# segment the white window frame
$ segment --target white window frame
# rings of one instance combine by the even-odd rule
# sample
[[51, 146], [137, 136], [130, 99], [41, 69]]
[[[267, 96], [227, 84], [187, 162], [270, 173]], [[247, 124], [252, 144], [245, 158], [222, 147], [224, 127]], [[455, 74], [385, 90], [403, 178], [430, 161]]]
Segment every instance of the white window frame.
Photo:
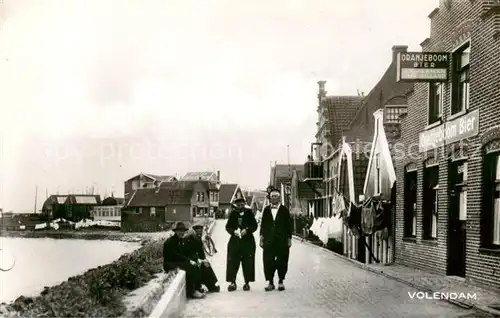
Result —
[[412, 236], [415, 237], [416, 237], [417, 229], [417, 211], [416, 213], [417, 208], [417, 204], [415, 201], [413, 204], [412, 227]]
[[[454, 58], [457, 52], [461, 50], [468, 45], [468, 49], [472, 51], [472, 41], [469, 39], [467, 39], [454, 48], [451, 52], [452, 60], [452, 76], [450, 90], [450, 97], [451, 103], [449, 113], [450, 111], [450, 115], [449, 119], [452, 119], [458, 117], [467, 111], [469, 107], [470, 98], [470, 94], [468, 94], [468, 100], [466, 108], [459, 111], [453, 114], [453, 103], [455, 103], [454, 97], [455, 95], [454, 90], [457, 89], [455, 82], [456, 76], [457, 76], [455, 67], [456, 67]], [[468, 89], [470, 92], [470, 83]], [[469, 63], [470, 66], [470, 60]], [[470, 72], [469, 75], [470, 77]]]
[[[407, 111], [407, 105], [387, 105], [385, 106], [383, 122], [385, 123], [392, 124], [396, 124], [400, 123], [400, 120], [398, 119], [394, 120], [390, 120], [388, 119], [389, 113], [390, 115], [389, 109], [394, 109]], [[400, 112], [400, 116], [402, 112]]]
[[[430, 125], [435, 125], [441, 121], [443, 117], [444, 92], [444, 83], [438, 82], [431, 82], [428, 84], [427, 115], [427, 124]], [[431, 103], [435, 101], [431, 93], [433, 92], [432, 86], [436, 85], [437, 87], [436, 92], [439, 93], [439, 102], [437, 119], [435, 122], [431, 122], [430, 119], [431, 107]]]
[[[493, 212], [492, 243], [495, 245], [500, 245], [500, 198], [496, 198], [493, 203]], [[495, 187], [494, 192], [494, 196], [498, 192], [500, 192], [500, 182], [497, 180], [500, 180], [500, 154], [496, 154], [496, 179], [494, 187]]]
[[433, 240], [437, 238], [438, 230], [438, 214], [439, 194], [439, 184], [433, 188], [435, 191], [435, 200], [433, 210], [431, 216], [431, 227], [430, 236]]
[[156, 215], [156, 209], [155, 207], [151, 207], [150, 210], [150, 215], [151, 217], [155, 217]]

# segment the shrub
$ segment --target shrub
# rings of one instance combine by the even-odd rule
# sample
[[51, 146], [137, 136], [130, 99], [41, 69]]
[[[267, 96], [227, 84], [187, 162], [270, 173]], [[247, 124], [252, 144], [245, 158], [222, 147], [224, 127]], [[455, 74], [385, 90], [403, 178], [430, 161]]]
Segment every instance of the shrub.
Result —
[[56, 317], [116, 317], [121, 315], [125, 312], [126, 308], [121, 299], [126, 294], [142, 286], [153, 278], [155, 274], [162, 272], [163, 252], [163, 242], [154, 241], [129, 254], [125, 254], [113, 263], [88, 270], [84, 274], [69, 278], [66, 282], [46, 289], [38, 296], [33, 298], [22, 296], [6, 307], [12, 311], [17, 311], [18, 316], [25, 317], [43, 316]]

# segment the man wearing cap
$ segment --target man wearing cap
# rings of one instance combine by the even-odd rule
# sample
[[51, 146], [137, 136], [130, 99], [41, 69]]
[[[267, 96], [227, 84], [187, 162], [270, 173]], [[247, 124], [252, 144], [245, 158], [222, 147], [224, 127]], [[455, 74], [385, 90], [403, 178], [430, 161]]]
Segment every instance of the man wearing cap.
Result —
[[246, 203], [244, 198], [237, 198], [234, 203], [235, 205], [229, 216], [225, 229], [231, 236], [228, 243], [227, 250], [226, 277], [226, 281], [231, 284], [227, 287], [229, 292], [237, 290], [236, 280], [237, 274], [241, 263], [245, 283], [243, 287], [243, 291], [249, 291], [250, 287], [249, 283], [255, 281], [255, 257], [256, 245], [253, 233], [256, 231], [258, 226], [253, 212], [245, 207]]
[[163, 260], [164, 258], [163, 266], [165, 271], [168, 272], [177, 268], [186, 271], [186, 293], [188, 298], [202, 298], [206, 296], [201, 292], [201, 270], [197, 263], [190, 258], [189, 246], [184, 238], [184, 234], [188, 230], [183, 222], [177, 222], [173, 229], [174, 235], [173, 235], [165, 241], [163, 249]]
[[215, 273], [206, 257], [203, 245], [202, 239], [204, 227], [201, 223], [197, 223], [192, 226], [193, 234], [187, 237], [186, 236], [187, 243], [189, 246], [190, 251], [191, 259], [197, 263], [200, 268], [201, 276], [201, 280], [202, 284], [206, 286], [209, 292], [220, 292], [220, 286], [218, 286], [218, 280]]
[[293, 229], [293, 222], [290, 214], [288, 208], [281, 204], [281, 195], [280, 191], [276, 189], [269, 190], [269, 197], [271, 204], [265, 207], [262, 214], [260, 233], [260, 245], [263, 249], [263, 263], [265, 278], [269, 283], [265, 290], [270, 291], [275, 290], [274, 277], [276, 270], [279, 278], [278, 286], [278, 290], [282, 291], [285, 290], [284, 283], [285, 277], [288, 269], [289, 251], [291, 244]]

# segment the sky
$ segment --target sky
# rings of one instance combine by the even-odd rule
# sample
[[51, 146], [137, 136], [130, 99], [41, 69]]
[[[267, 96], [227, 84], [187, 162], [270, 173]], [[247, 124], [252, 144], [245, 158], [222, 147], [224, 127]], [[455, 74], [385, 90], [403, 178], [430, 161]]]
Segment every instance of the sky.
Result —
[[328, 95], [356, 95], [358, 90], [368, 93], [390, 64], [392, 45], [409, 45], [409, 50], [420, 51], [420, 44], [429, 34], [430, 21], [427, 16], [439, 3], [435, 0], [406, 1], [396, 0], [268, 0], [246, 1], [221, 0], [2, 0], [0, 8], [0, 208], [17, 212], [34, 211], [36, 188], [38, 210], [48, 194], [81, 193], [93, 185], [98, 194], [123, 195], [123, 181], [141, 172], [163, 175], [182, 175], [189, 171], [221, 171], [221, 180], [252, 188], [265, 188], [269, 183], [270, 162], [288, 163], [288, 155], [292, 164], [303, 164], [316, 131], [317, 81], [326, 79]]

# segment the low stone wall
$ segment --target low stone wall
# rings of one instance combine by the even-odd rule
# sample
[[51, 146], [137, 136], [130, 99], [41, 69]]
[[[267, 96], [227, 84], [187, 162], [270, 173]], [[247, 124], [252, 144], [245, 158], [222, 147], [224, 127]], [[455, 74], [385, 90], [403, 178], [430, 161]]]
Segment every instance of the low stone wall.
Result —
[[187, 301], [186, 295], [186, 291], [185, 272], [180, 270], [176, 275], [173, 280], [159, 300], [149, 316], [149, 317], [153, 318], [164, 317], [179, 317], [179, 314], [183, 311]]

